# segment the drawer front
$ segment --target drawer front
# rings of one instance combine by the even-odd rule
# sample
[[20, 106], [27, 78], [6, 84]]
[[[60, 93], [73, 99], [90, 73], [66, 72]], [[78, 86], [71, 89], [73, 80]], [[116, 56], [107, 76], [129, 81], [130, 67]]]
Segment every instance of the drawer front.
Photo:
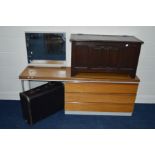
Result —
[[85, 93], [83, 92], [92, 93], [122, 93], [127, 94], [125, 93], [130, 94], [136, 94], [137, 90], [138, 84], [128, 84], [112, 83], [87, 83], [83, 82], [85, 83], [65, 83], [65, 92], [78, 92]]
[[131, 94], [104, 94], [98, 93], [100, 94], [94, 93], [65, 93], [65, 102], [71, 102], [75, 103], [84, 102], [93, 102], [108, 103], [106, 104], [111, 103], [116, 103], [125, 104], [134, 103], [135, 99], [135, 95]]
[[133, 112], [134, 104], [125, 104], [127, 105], [109, 103], [110, 104], [102, 103], [86, 103], [80, 102], [82, 103], [66, 103], [65, 106], [65, 111], [82, 111], [97, 112]]

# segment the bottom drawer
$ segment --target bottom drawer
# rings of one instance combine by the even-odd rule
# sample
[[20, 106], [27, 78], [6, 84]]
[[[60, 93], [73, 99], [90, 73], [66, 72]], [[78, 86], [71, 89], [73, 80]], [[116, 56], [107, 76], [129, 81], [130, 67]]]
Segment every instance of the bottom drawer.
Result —
[[82, 111], [97, 112], [133, 112], [134, 107], [134, 103], [122, 104], [116, 103], [118, 104], [114, 103], [100, 103], [88, 102], [90, 103], [84, 102], [72, 102], [74, 103], [68, 102], [70, 103], [65, 103], [65, 111]]

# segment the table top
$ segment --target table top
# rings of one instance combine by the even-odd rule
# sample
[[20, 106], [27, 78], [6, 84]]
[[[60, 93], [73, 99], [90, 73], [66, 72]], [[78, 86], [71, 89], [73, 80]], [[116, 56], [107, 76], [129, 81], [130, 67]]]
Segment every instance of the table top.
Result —
[[134, 36], [120, 35], [101, 35], [85, 34], [72, 34], [71, 37], [71, 39], [69, 40], [74, 41], [97, 41], [112, 42], [130, 42], [141, 43], [141, 44], [144, 42]]
[[104, 73], [79, 73], [76, 75], [71, 77], [71, 68], [69, 67], [37, 67], [27, 66], [19, 76], [19, 79], [24, 80], [31, 80], [48, 81], [55, 81], [53, 80], [60, 81], [94, 81], [98, 82], [99, 81], [103, 82], [107, 81], [116, 82], [132, 82], [137, 83], [140, 81], [138, 77], [132, 78], [128, 75], [124, 74]]

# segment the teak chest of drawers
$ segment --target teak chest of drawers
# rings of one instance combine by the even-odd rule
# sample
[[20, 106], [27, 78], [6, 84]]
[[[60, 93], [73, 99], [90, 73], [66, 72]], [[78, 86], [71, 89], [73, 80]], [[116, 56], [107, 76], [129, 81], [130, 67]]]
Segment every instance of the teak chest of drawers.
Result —
[[141, 47], [142, 41], [133, 36], [121, 36], [103, 35], [99, 35], [77, 34], [72, 34], [71, 36], [72, 48], [71, 71], [71, 75], [74, 76], [78, 73], [81, 72], [105, 72], [120, 73], [124, 73], [129, 74], [133, 79], [134, 77], [135, 79], [138, 62]]
[[[103, 73], [79, 73], [72, 77], [71, 74], [71, 68], [59, 68], [39, 67], [27, 67], [21, 74], [19, 78], [23, 81], [26, 80], [33, 81], [31, 80], [38, 81], [61, 81], [64, 83], [65, 93], [65, 114], [79, 114], [112, 115], [131, 115], [134, 109], [135, 100], [139, 83], [139, 79], [137, 77], [133, 78], [125, 74]], [[31, 75], [31, 72], [33, 72], [36, 74]]]
[[75, 113], [91, 114], [92, 112], [98, 114], [104, 114], [105, 112], [109, 112], [109, 113], [113, 112], [118, 113], [126, 113], [130, 114], [133, 112], [136, 95], [138, 86], [138, 82], [136, 83], [124, 83], [118, 82], [112, 83], [114, 82], [108, 82], [104, 81], [100, 82], [90, 81], [92, 82], [83, 82], [75, 83], [69, 82], [65, 83], [65, 110], [70, 113], [77, 114]]

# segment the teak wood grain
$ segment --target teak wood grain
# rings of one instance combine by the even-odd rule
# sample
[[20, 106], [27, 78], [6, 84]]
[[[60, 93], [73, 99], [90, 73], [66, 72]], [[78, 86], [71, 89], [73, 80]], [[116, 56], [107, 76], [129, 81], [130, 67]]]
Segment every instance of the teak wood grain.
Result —
[[99, 112], [133, 112], [134, 106], [134, 104], [133, 103], [129, 104], [122, 104], [116, 103], [118, 104], [114, 103], [116, 104], [112, 103], [107, 103], [109, 104], [105, 103], [88, 103], [84, 102], [86, 103], [80, 102], [82, 103], [66, 103], [65, 106], [65, 110], [68, 111], [84, 111]]
[[135, 94], [137, 92], [138, 84], [129, 84], [113, 83], [65, 83], [65, 92], [78, 92], [85, 93], [83, 92], [96, 93], [121, 93], [126, 94], [124, 93], [131, 94]]
[[134, 78], [132, 78], [129, 76], [125, 74], [106, 73], [80, 73], [73, 77], [71, 77], [71, 68], [69, 67], [35, 67], [29, 66], [25, 68], [19, 76], [19, 79], [24, 80], [41, 80], [45, 81], [45, 80], [49, 81], [52, 80], [56, 80], [65, 81], [65, 80], [73, 82], [74, 81], [91, 81], [96, 82], [100, 81], [105, 82], [132, 82], [137, 83], [140, 81], [138, 77]]
[[93, 93], [65, 93], [65, 102], [75, 102], [73, 103], [80, 102], [87, 102], [91, 103], [92, 102], [105, 103], [109, 104], [107, 103], [114, 103], [118, 104], [116, 103], [127, 104], [134, 103], [135, 99], [135, 96], [137, 95], [125, 94], [109, 94]]

